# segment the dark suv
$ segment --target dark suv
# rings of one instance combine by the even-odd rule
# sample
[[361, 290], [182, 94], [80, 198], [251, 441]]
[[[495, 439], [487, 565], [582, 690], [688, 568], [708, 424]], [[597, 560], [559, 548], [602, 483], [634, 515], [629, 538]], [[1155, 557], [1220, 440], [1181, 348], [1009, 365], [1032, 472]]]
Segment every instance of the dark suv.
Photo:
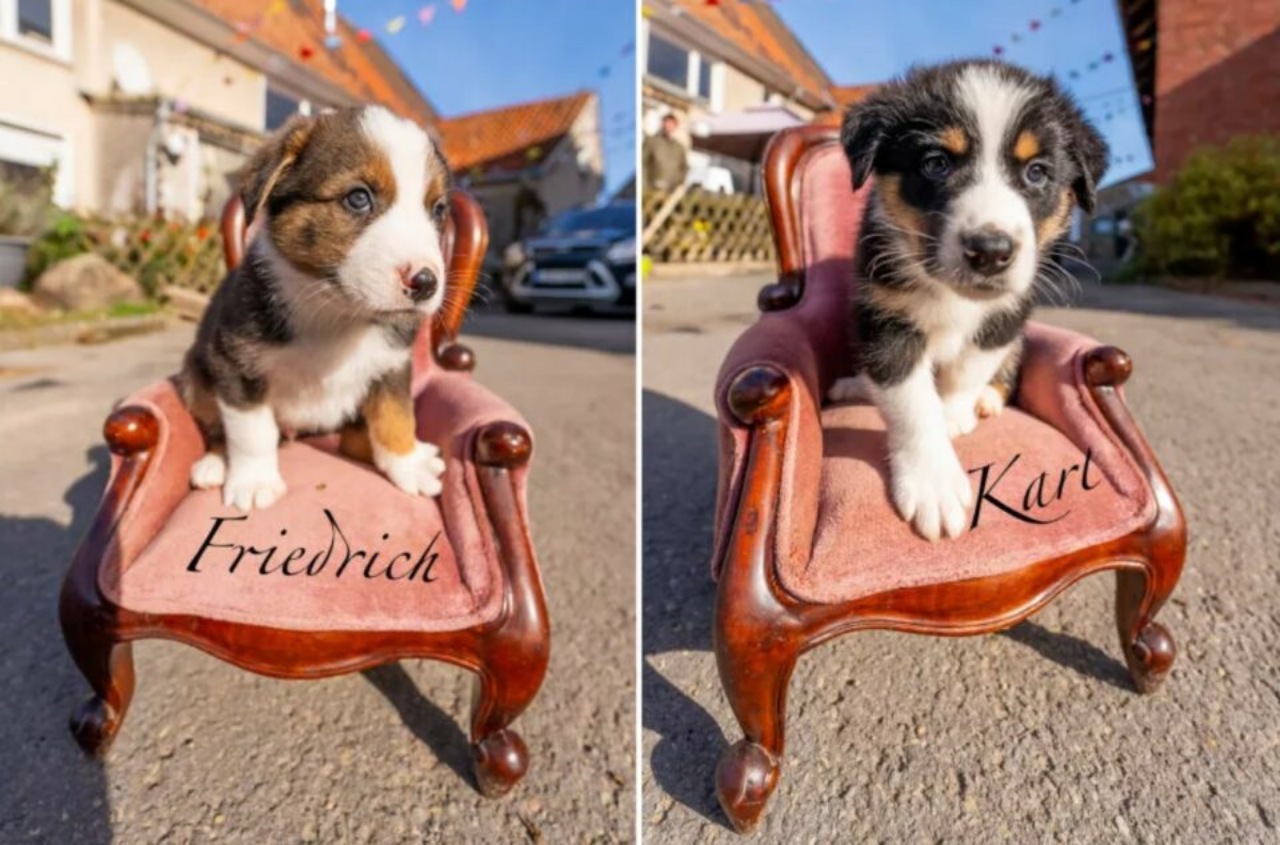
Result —
[[557, 304], [603, 311], [635, 309], [636, 249], [635, 202], [615, 202], [605, 206], [567, 211], [550, 220], [537, 235], [509, 245], [503, 256], [502, 293], [506, 308], [513, 312], [530, 312], [536, 304]]

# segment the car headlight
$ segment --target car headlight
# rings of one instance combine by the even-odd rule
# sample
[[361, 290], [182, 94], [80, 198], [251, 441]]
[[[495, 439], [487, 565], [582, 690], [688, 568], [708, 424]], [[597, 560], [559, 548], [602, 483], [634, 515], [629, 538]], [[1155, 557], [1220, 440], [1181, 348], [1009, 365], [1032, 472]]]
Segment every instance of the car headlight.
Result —
[[505, 250], [503, 254], [504, 264], [509, 267], [517, 267], [524, 264], [527, 256], [522, 244], [518, 241], [509, 245]]
[[634, 238], [616, 243], [610, 247], [606, 253], [606, 259], [613, 263], [634, 262], [636, 255], [636, 242]]

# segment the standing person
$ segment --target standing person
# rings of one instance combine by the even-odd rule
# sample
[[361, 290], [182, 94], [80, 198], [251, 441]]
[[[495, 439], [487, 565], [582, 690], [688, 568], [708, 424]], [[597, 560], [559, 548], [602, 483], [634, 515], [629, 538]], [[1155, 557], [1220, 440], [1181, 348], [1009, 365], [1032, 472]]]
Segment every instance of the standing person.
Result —
[[642, 163], [645, 183], [647, 188], [659, 191], [671, 191], [684, 184], [688, 171], [687, 152], [684, 146], [675, 136], [678, 123], [676, 116], [669, 113], [663, 117], [660, 133], [648, 137], [644, 142]]

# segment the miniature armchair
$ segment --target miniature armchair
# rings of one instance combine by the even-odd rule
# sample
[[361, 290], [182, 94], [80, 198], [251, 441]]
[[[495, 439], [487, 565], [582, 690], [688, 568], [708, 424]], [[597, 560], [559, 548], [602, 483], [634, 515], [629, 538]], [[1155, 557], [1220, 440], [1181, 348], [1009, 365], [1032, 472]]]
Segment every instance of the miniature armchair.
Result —
[[[414, 346], [413, 385], [419, 438], [439, 445], [446, 460], [445, 490], [435, 499], [405, 495], [369, 466], [340, 456], [336, 436], [290, 442], [281, 446], [280, 466], [290, 492], [272, 507], [246, 515], [222, 506], [219, 492], [189, 488], [190, 465], [204, 453], [202, 437], [169, 380], [148, 386], [122, 401], [105, 423], [105, 437], [113, 455], [111, 476], [99, 510], [72, 562], [61, 593], [60, 616], [66, 644], [94, 694], [71, 715], [71, 731], [86, 752], [103, 754], [119, 730], [135, 690], [131, 642], [145, 637], [181, 641], [244, 669], [281, 678], [311, 679], [346, 673], [405, 658], [432, 658], [462, 666], [478, 676], [470, 727], [475, 777], [484, 795], [502, 795], [524, 776], [527, 748], [511, 726], [541, 686], [549, 656], [549, 629], [542, 586], [526, 522], [525, 479], [532, 444], [528, 427], [515, 411], [470, 378], [474, 355], [454, 341], [489, 239], [483, 213], [470, 196], [456, 193], [445, 245], [454, 290], [437, 319], [421, 328]], [[224, 249], [229, 268], [244, 258], [244, 216], [238, 198], [229, 204], [223, 218]]]
[[957, 539], [928, 543], [897, 515], [888, 496], [885, 425], [874, 406], [823, 404], [831, 382], [849, 372], [853, 348], [846, 334], [854, 279], [853, 252], [869, 188], [851, 194], [849, 169], [835, 129], [804, 127], [775, 135], [766, 154], [765, 179], [781, 279], [760, 291], [761, 318], [738, 339], [721, 369], [716, 389], [719, 419], [719, 467], [713, 576], [718, 580], [713, 639], [723, 688], [745, 737], [725, 750], [715, 774], [718, 798], [733, 827], [744, 833], [756, 827], [780, 778], [788, 681], [800, 654], [841, 634], [876, 628], [945, 636], [977, 634], [1009, 628], [1040, 609], [1077, 579], [1105, 570], [1117, 571], [1116, 618], [1124, 657], [1139, 692], [1155, 691], [1176, 656], [1172, 637], [1154, 618], [1177, 582], [1185, 556], [1185, 526], [1178, 501], [1127, 409], [1122, 390], [1132, 365], [1126, 353], [1062, 329], [1034, 323], [1027, 327], [1024, 365], [1011, 406], [954, 443], [976, 495], [967, 531]]

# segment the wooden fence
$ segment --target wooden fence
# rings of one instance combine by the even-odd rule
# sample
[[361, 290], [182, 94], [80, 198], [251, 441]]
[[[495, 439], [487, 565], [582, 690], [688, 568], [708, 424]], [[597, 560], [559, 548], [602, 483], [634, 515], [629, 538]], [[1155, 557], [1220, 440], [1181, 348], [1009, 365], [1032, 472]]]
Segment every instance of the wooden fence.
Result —
[[[655, 262], [771, 262], [775, 256], [766, 203], [762, 197], [741, 194], [729, 195], [706, 192], [693, 187], [668, 208], [669, 194], [645, 190], [643, 197], [643, 209], [646, 231], [652, 228], [644, 244], [645, 251]], [[666, 216], [659, 220], [654, 219], [664, 211]]]

